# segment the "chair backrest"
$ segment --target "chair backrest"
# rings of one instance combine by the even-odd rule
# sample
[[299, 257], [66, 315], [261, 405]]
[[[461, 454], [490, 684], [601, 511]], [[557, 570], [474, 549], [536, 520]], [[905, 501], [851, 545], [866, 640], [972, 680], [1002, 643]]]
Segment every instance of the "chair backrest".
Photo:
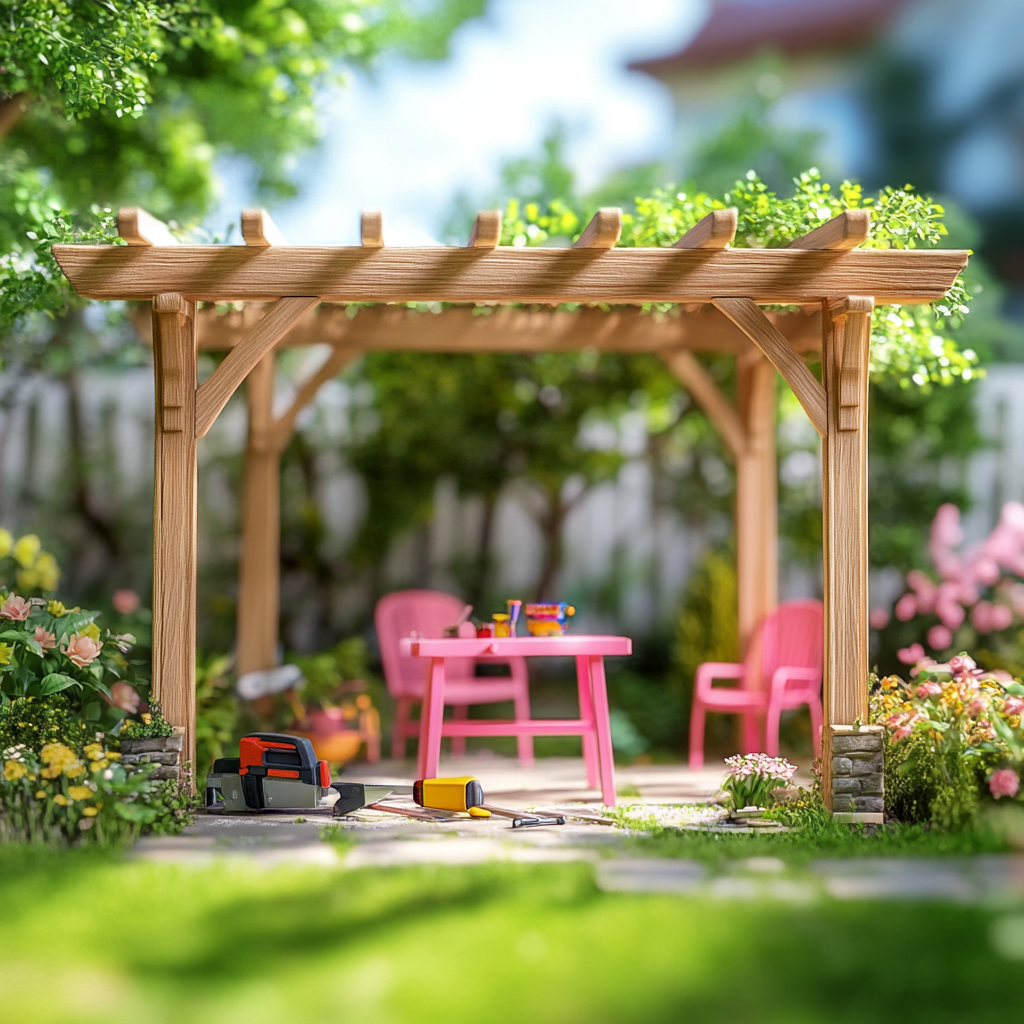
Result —
[[[375, 611], [375, 623], [387, 686], [392, 696], [422, 696], [430, 661], [421, 658], [403, 657], [400, 652], [399, 641], [415, 632], [426, 638], [442, 638], [445, 628], [456, 622], [465, 605], [459, 598], [443, 592], [413, 589], [391, 593], [378, 602]], [[469, 659], [446, 659], [446, 674], [449, 679], [473, 675], [473, 661]]]
[[776, 668], [786, 666], [815, 669], [820, 672], [823, 666], [824, 628], [822, 602], [815, 600], [799, 600], [782, 603], [762, 620], [747, 654], [744, 687], [767, 690]]

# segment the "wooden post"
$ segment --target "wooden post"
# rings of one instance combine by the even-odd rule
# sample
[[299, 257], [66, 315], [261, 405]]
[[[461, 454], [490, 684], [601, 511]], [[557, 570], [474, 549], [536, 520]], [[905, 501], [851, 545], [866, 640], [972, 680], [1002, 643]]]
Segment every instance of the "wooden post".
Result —
[[871, 317], [875, 301], [870, 297], [851, 296], [823, 304], [823, 374], [827, 405], [827, 428], [823, 442], [823, 526], [825, 627], [823, 771], [822, 792], [831, 808], [831, 726], [866, 723], [868, 707], [868, 534], [867, 431], [868, 371]]
[[279, 596], [280, 518], [280, 449], [276, 442], [273, 417], [276, 355], [272, 350], [255, 365], [246, 378], [246, 393], [249, 419], [247, 448], [245, 453], [237, 626], [237, 674], [274, 668], [277, 664]]
[[737, 548], [738, 623], [741, 648], [744, 652], [757, 623], [777, 606], [778, 545], [777, 500], [775, 369], [756, 349], [737, 358], [737, 389], [738, 407], [746, 435], [746, 445], [736, 461], [736, 526]]
[[195, 430], [196, 366], [195, 306], [174, 292], [153, 298], [153, 331], [156, 392], [152, 664], [154, 697], [161, 701], [167, 721], [185, 733], [183, 760], [195, 764], [195, 690], [197, 523], [197, 439]]

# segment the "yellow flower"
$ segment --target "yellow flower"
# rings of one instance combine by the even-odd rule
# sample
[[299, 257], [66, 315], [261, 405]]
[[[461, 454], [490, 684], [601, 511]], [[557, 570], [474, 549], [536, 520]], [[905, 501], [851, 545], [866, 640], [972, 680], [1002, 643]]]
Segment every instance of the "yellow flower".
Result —
[[66, 609], [62, 602], [54, 600], [52, 600], [47, 603], [47, 609], [50, 614], [58, 618], [64, 616], [66, 613]]
[[26, 767], [21, 761], [9, 760], [5, 762], [3, 773], [4, 778], [8, 781], [14, 781], [24, 777], [29, 773]]
[[107, 767], [108, 767], [109, 761], [105, 759], [99, 759], [101, 760], [94, 761], [89, 764], [89, 770], [92, 772], [100, 771]]
[[122, 755], [118, 752], [107, 752], [106, 757], [111, 760], [120, 759]]
[[9, 531], [0, 526], [0, 558], [6, 557], [10, 552], [13, 546], [13, 538]]
[[41, 549], [41, 543], [39, 537], [33, 534], [29, 534], [20, 538], [13, 547], [13, 554], [15, 559], [21, 567], [26, 569], [31, 568], [37, 555]]
[[73, 800], [85, 800], [91, 798], [93, 792], [88, 786], [78, 785], [69, 786], [68, 793]]
[[77, 764], [77, 759], [73, 751], [64, 744], [55, 742], [44, 745], [40, 751], [40, 757], [46, 765], [59, 767], [62, 771], [65, 767]]
[[84, 635], [95, 641], [98, 641], [100, 636], [100, 631], [98, 626], [95, 623], [91, 623], [81, 630], [79, 635]]
[[47, 552], [41, 552], [36, 562], [35, 568], [38, 575], [40, 589], [51, 592], [57, 588], [60, 578], [60, 569], [53, 555]]
[[53, 798], [54, 802], [61, 806], [67, 806], [69, 800], [64, 795], [57, 793]]
[[149, 713], [144, 713], [140, 716], [145, 724], [151, 724], [152, 720], [152, 715]]
[[98, 808], [90, 806], [83, 809], [83, 814], [87, 817], [95, 817], [98, 813]]
[[35, 793], [36, 799], [44, 799], [47, 795], [44, 790], [40, 790]]
[[60, 776], [62, 769], [59, 767], [48, 767], [41, 770], [40, 775], [45, 779], [53, 779]]
[[13, 652], [13, 647], [5, 643], [0, 643], [0, 665], [7, 665], [11, 663]]
[[86, 770], [84, 765], [80, 762], [76, 761], [75, 765], [64, 769], [64, 773], [71, 779], [76, 778], [84, 774]]
[[89, 743], [84, 748], [84, 755], [90, 760], [97, 760], [102, 756], [103, 748], [101, 743]]

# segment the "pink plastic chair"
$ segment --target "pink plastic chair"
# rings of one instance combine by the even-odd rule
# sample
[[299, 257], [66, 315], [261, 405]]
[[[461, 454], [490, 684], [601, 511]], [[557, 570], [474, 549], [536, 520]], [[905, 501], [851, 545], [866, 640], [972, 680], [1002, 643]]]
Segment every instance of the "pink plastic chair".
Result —
[[[763, 714], [765, 731], [765, 752], [772, 756], [778, 756], [780, 714], [782, 710], [809, 704], [815, 748], [820, 756], [823, 713], [821, 698], [823, 653], [823, 605], [817, 601], [806, 600], [783, 603], [762, 621], [751, 644], [744, 663], [703, 663], [697, 670], [690, 728], [689, 766], [694, 769], [703, 768], [705, 717], [707, 711], [743, 714], [745, 718], [744, 741], [747, 753], [756, 752], [759, 744], [758, 721]], [[715, 679], [739, 679], [738, 687], [714, 687]]]
[[[411, 717], [413, 704], [424, 699], [430, 660], [402, 656], [399, 641], [415, 632], [426, 638], [441, 638], [445, 628], [456, 622], [465, 604], [453, 595], [429, 590], [406, 590], [387, 595], [378, 602], [375, 611], [375, 621], [388, 691], [396, 701], [397, 710], [392, 743], [392, 758], [405, 758], [406, 739], [419, 737], [420, 727]], [[508, 678], [477, 678], [474, 674], [476, 659], [446, 659], [445, 703], [453, 706], [456, 720], [468, 718], [468, 705], [513, 701], [516, 721], [528, 721], [530, 716], [527, 667], [524, 658], [487, 659], [487, 664], [507, 664], [510, 670]], [[533, 741], [531, 736], [517, 737], [519, 761], [525, 768], [533, 765]], [[452, 737], [452, 751], [456, 756], [465, 752], [465, 737]]]

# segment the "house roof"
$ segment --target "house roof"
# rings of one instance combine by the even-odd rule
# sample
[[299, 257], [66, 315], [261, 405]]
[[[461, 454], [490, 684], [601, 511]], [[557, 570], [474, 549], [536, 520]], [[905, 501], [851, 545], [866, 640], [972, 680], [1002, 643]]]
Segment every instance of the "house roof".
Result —
[[699, 32], [678, 52], [663, 57], [629, 63], [630, 69], [642, 71], [658, 78], [695, 68], [707, 68], [740, 61], [763, 49], [775, 49], [789, 54], [810, 50], [842, 48], [864, 43], [877, 35], [905, 0], [720, 0]]

